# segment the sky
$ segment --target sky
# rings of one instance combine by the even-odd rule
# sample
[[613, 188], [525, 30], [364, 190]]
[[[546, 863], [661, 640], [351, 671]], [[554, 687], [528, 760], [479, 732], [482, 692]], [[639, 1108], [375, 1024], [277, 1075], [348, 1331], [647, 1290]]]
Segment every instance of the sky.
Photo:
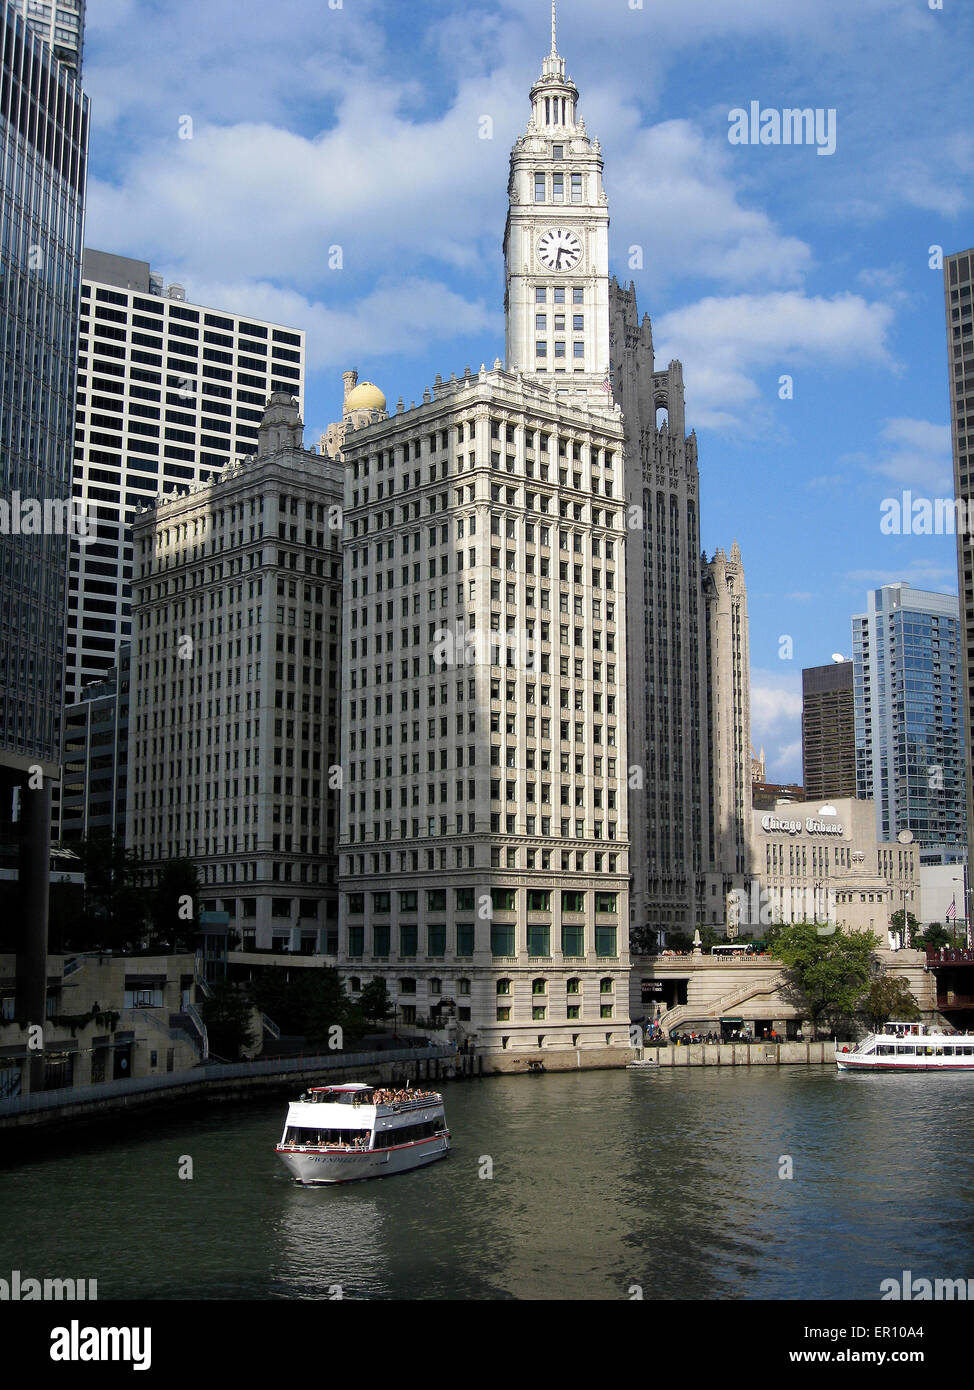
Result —
[[[851, 654], [850, 615], [865, 611], [867, 589], [892, 582], [957, 593], [955, 541], [948, 535], [888, 534], [888, 499], [952, 496], [943, 279], [937, 258], [974, 245], [974, 100], [970, 81], [974, 4], [958, 0], [559, 0], [558, 47], [580, 90], [579, 112], [602, 146], [610, 214], [610, 271], [636, 287], [640, 311], [650, 313], [658, 367], [677, 357], [684, 363], [687, 426], [698, 434], [703, 547], [741, 544], [749, 597], [753, 745], [765, 748], [769, 780], [801, 781], [801, 668]], [[510, 148], [529, 118], [528, 92], [551, 42], [549, 0], [88, 0], [84, 84], [93, 102], [86, 244], [143, 260], [186, 289], [190, 301], [265, 317], [308, 332], [307, 443], [341, 414], [341, 372], [352, 367], [380, 385], [390, 403], [418, 401], [433, 379], [504, 356], [502, 241]], [[734, 143], [730, 137], [754, 101], [760, 111], [806, 108], [821, 112], [819, 144]]]

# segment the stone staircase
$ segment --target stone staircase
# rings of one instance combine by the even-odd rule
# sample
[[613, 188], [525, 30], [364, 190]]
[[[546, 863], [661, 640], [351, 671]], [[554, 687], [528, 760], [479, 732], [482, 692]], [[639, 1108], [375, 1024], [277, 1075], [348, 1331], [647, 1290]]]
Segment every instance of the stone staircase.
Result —
[[708, 1019], [716, 1021], [730, 1009], [758, 995], [770, 994], [788, 982], [788, 971], [781, 971], [774, 975], [754, 979], [713, 1001], [675, 1006], [663, 1014], [658, 1021], [665, 1034], [685, 1021], [702, 1021]]

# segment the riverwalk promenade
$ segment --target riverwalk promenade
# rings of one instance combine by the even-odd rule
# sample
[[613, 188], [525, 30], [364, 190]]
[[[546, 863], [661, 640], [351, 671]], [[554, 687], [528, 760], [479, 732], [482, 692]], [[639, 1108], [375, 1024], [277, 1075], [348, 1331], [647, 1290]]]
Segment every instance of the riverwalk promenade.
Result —
[[324, 1055], [271, 1059], [247, 1063], [204, 1065], [179, 1073], [111, 1081], [93, 1085], [51, 1090], [0, 1100], [0, 1134], [52, 1125], [82, 1124], [113, 1114], [128, 1114], [162, 1104], [219, 1103], [242, 1099], [251, 1094], [273, 1094], [280, 1091], [295, 1092], [310, 1084], [335, 1084], [350, 1080], [390, 1084], [397, 1080], [426, 1081], [467, 1073], [476, 1059], [458, 1054], [452, 1044], [345, 1054], [333, 1052]]

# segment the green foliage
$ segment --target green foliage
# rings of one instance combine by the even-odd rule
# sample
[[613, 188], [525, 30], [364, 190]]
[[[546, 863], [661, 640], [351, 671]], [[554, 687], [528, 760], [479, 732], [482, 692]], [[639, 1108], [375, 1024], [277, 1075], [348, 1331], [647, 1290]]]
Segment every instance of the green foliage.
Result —
[[150, 913], [155, 936], [161, 941], [167, 941], [174, 950], [193, 950], [198, 929], [199, 901], [201, 887], [196, 866], [192, 861], [182, 858], [169, 861], [159, 870], [151, 896]]
[[371, 980], [363, 987], [358, 1000], [358, 1007], [364, 1019], [369, 1022], [382, 1022], [392, 1016], [393, 1008], [385, 982], [381, 980]]
[[938, 922], [931, 922], [923, 931], [913, 934], [911, 938], [912, 945], [915, 949], [924, 950], [928, 947], [936, 949], [941, 949], [953, 943], [953, 935], [948, 927]]
[[871, 1032], [880, 1032], [889, 1020], [908, 1022], [920, 1019], [920, 1008], [904, 979], [887, 976], [872, 980], [860, 1006], [863, 1016]]
[[144, 933], [147, 903], [142, 881], [143, 869], [140, 862], [118, 839], [106, 836], [96, 836], [76, 846], [85, 880], [83, 906], [74, 923], [65, 923], [61, 929], [65, 949], [78, 950], [104, 949], [121, 950], [138, 946]]
[[200, 1006], [200, 1013], [207, 1028], [210, 1048], [212, 1054], [232, 1060], [238, 1060], [242, 1049], [252, 1047], [256, 1040], [251, 1021], [251, 1004], [247, 993], [228, 981], [215, 981], [211, 986], [211, 997], [204, 998]]
[[338, 971], [331, 967], [313, 968], [272, 967], [264, 970], [249, 984], [250, 995], [258, 1009], [271, 1017], [284, 1034], [304, 1036], [309, 1042], [328, 1042], [330, 1029], [338, 1024], [345, 1032], [354, 1033], [362, 1031], [360, 1013], [348, 1001]]
[[823, 1023], [835, 1023], [853, 1016], [869, 983], [871, 955], [880, 942], [873, 933], [835, 931], [830, 935], [819, 935], [819, 929], [811, 922], [769, 927], [768, 936], [771, 952], [788, 967], [790, 978], [789, 992], [793, 1002], [811, 1022], [814, 1037]]

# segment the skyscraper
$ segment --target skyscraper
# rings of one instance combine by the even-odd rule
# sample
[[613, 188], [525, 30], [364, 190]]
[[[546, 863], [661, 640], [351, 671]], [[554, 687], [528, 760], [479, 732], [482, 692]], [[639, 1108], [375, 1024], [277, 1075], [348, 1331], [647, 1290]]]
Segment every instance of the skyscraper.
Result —
[[854, 681], [857, 797], [876, 799], [877, 839], [886, 843], [908, 829], [918, 844], [921, 864], [961, 862], [966, 856], [966, 814], [964, 790], [965, 749], [961, 689], [959, 600], [953, 596], [917, 590], [901, 582], [868, 592], [868, 612], [852, 618]]
[[803, 670], [802, 742], [804, 787], [809, 800], [856, 796], [856, 732], [852, 661], [842, 661]]
[[199, 865], [206, 909], [226, 911], [244, 944], [334, 954], [337, 949], [337, 888], [334, 856], [338, 797], [338, 705], [342, 576], [340, 547], [341, 471], [336, 463], [303, 448], [303, 430], [295, 398], [275, 393], [262, 416], [255, 449], [224, 469], [218, 478], [137, 513], [133, 530], [135, 555], [129, 725], [126, 845], [153, 869], [181, 856]]
[[507, 363], [436, 382], [416, 407], [387, 414], [382, 397], [348, 395], [341, 447], [346, 473], [342, 765], [346, 770], [340, 840], [342, 959], [353, 990], [372, 977], [386, 980], [400, 1021], [448, 1016], [498, 1067], [523, 1067], [532, 1052], [598, 1061], [628, 1046], [628, 881], [626, 671], [626, 548], [622, 419], [608, 386], [608, 215], [598, 142], [588, 137], [553, 33], [551, 50], [531, 91], [531, 118], [512, 149], [506, 234]]
[[[963, 725], [966, 752], [964, 767], [968, 844], [974, 837], [974, 551], [972, 547], [974, 524], [974, 488], [971, 483], [974, 459], [974, 298], [974, 248], [945, 258], [944, 266], [945, 304], [948, 349], [951, 426], [955, 497], [963, 509], [964, 523], [956, 527], [960, 624]], [[974, 863], [969, 851], [968, 863]]]
[[67, 693], [72, 700], [115, 665], [120, 644], [130, 637], [131, 526], [136, 509], [163, 495], [216, 476], [231, 459], [254, 451], [263, 410], [273, 391], [294, 395], [303, 410], [305, 333], [235, 313], [188, 304], [183, 286], [172, 284], [164, 294], [162, 280], [146, 262], [86, 249], [82, 292], [79, 389], [75, 435], [74, 496], [89, 522], [91, 535], [72, 547], [67, 646]]
[[0, 195], [3, 273], [0, 277], [0, 567], [0, 841], [19, 846], [20, 908], [6, 918], [19, 929], [19, 1016], [43, 1019], [45, 1003], [51, 784], [59, 772], [69, 528], [72, 524], [70, 475], [76, 381], [77, 336], [88, 134], [88, 102], [71, 70], [55, 61], [48, 46], [27, 27], [8, 0], [0, 3], [0, 166], [6, 171]]
[[57, 60], [74, 72], [77, 79], [81, 77], [86, 0], [12, 0], [13, 5], [25, 19], [32, 31], [45, 41]]
[[743, 565], [738, 546], [708, 562], [701, 543], [700, 480], [695, 432], [686, 433], [682, 364], [675, 360], [657, 371], [650, 316], [639, 317], [634, 286], [610, 282], [610, 336], [613, 391], [623, 410], [626, 444], [627, 590], [631, 597], [627, 615], [630, 836], [632, 840], [632, 926], [650, 943], [660, 931], [691, 932], [698, 926], [725, 922], [727, 893], [743, 888], [749, 868], [750, 808], [749, 631]]

